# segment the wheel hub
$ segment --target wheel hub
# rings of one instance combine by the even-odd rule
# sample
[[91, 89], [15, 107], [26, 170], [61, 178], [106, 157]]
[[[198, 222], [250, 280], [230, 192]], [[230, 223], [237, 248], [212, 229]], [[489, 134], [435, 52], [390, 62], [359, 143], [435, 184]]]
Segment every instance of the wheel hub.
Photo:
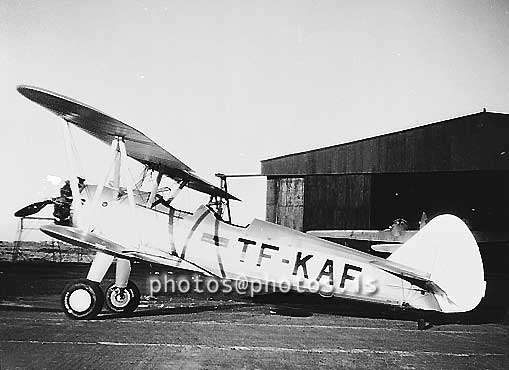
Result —
[[83, 289], [77, 289], [70, 294], [68, 302], [70, 307], [74, 310], [78, 312], [83, 312], [90, 308], [92, 302], [92, 298], [90, 294], [87, 290]]
[[117, 307], [122, 308], [128, 305], [128, 304], [130, 300], [130, 295], [126, 288], [121, 288], [117, 287], [112, 290], [111, 295], [111, 302]]

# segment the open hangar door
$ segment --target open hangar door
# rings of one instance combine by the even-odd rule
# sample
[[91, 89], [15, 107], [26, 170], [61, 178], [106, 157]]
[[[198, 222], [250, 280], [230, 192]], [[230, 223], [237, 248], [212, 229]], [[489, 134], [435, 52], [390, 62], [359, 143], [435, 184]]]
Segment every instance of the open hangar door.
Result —
[[[462, 218], [467, 224], [471, 230], [485, 232], [509, 232], [509, 173], [501, 171], [460, 172], [409, 174], [378, 174], [372, 176], [372, 196], [371, 201], [372, 229], [386, 229], [396, 218], [404, 218], [408, 223], [410, 229], [417, 229], [422, 212], [426, 212], [428, 220], [439, 214], [450, 213]], [[480, 244], [485, 270], [496, 273], [506, 273], [509, 262], [509, 244], [505, 242], [489, 242]]]
[[386, 228], [395, 218], [402, 218], [408, 221], [411, 227], [417, 227], [423, 211], [430, 218], [442, 213], [451, 213], [465, 220], [468, 225], [472, 230], [487, 231], [507, 231], [509, 227], [509, 174], [505, 172], [452, 172], [450, 173], [394, 174], [377, 174], [372, 177], [373, 182], [371, 203], [372, 207], [372, 227], [376, 229]]

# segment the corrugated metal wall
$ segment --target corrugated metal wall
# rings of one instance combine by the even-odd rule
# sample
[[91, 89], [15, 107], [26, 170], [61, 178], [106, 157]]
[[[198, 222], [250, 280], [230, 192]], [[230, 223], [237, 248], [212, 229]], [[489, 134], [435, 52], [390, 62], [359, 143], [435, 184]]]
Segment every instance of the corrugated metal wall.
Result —
[[266, 220], [297, 230], [303, 230], [304, 197], [305, 193], [304, 188], [304, 178], [273, 178], [268, 180], [267, 185]]
[[407, 130], [345, 144], [262, 161], [262, 174], [278, 176], [288, 174], [299, 175], [326, 174], [413, 172], [462, 171], [509, 169], [509, 115], [494, 113], [480, 113]]
[[335, 229], [370, 228], [371, 212], [371, 175], [320, 175], [318, 176], [308, 176], [305, 178], [304, 217], [303, 227], [305, 231], [320, 229]]
[[272, 178], [267, 181], [267, 203], [266, 214], [267, 220], [284, 226], [303, 231], [316, 229], [345, 228], [369, 228], [371, 219], [371, 179], [370, 175], [330, 175], [326, 176], [308, 176], [304, 178]]

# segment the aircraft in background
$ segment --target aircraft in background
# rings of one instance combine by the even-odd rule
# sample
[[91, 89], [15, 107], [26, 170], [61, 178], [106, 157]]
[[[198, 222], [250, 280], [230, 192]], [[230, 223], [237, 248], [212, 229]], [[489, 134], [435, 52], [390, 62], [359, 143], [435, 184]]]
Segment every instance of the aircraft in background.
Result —
[[[37, 87], [19, 86], [18, 90], [23, 96], [44, 107], [63, 119], [64, 137], [68, 153], [72, 153], [72, 139], [70, 128], [71, 123], [110, 146], [109, 168], [102, 184], [79, 186], [77, 170], [73, 170], [69, 184], [71, 197], [48, 200], [28, 206], [17, 212], [18, 216], [33, 214], [49, 203], [70, 204], [70, 217], [42, 227], [44, 233], [59, 240], [97, 251], [86, 278], [71, 283], [64, 288], [61, 299], [64, 313], [72, 319], [93, 319], [105, 305], [111, 312], [130, 313], [137, 308], [141, 293], [130, 279], [131, 261], [141, 261], [184, 269], [221, 280], [240, 281], [272, 286], [278, 290], [290, 290], [304, 294], [317, 294], [337, 299], [338, 306], [344, 300], [375, 303], [391, 307], [450, 313], [470, 311], [476, 307], [485, 293], [484, 270], [477, 243], [465, 223], [453, 215], [438, 215], [386, 259], [374, 256], [303, 233], [255, 218], [248, 226], [237, 226], [221, 217], [224, 203], [238, 198], [200, 178], [186, 165], [136, 129], [80, 102]], [[191, 212], [179, 211], [172, 207], [173, 200], [184, 187], [210, 195], [214, 201]], [[129, 178], [126, 162], [128, 156], [145, 165], [146, 171], [158, 173], [150, 192], [143, 192]], [[157, 196], [163, 176], [177, 181], [178, 185], [164, 202]], [[103, 291], [99, 285], [116, 257], [116, 280]], [[211, 149], [200, 148], [204, 156]], [[419, 329], [425, 324], [419, 319]], [[113, 171], [112, 183], [108, 182]]]
[[[308, 234], [327, 239], [338, 240], [355, 240], [373, 243], [370, 248], [376, 252], [389, 253], [393, 253], [399, 249], [402, 245], [410, 240], [414, 236], [427, 224], [428, 218], [425, 212], [423, 212], [419, 223], [419, 230], [409, 230], [407, 221], [403, 219], [399, 218], [393, 221], [392, 225], [388, 228], [384, 230], [313, 230], [307, 231]], [[509, 241], [509, 233], [505, 232], [494, 232], [472, 231], [473, 236], [478, 243], [497, 242], [505, 242]]]

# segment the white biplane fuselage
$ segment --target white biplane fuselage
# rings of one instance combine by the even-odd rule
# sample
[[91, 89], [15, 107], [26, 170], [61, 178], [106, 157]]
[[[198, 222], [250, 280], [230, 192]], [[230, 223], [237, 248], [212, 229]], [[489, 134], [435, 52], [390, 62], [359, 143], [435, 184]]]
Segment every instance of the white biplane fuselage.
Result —
[[[412, 285], [412, 273], [422, 277], [432, 278], [431, 274], [407, 267], [408, 279], [401, 279], [402, 273], [388, 265], [387, 260], [268, 222], [256, 219], [245, 227], [225, 223], [208, 206], [201, 206], [191, 215], [172, 210], [166, 213], [148, 208], [141, 204], [137, 205], [134, 214], [130, 214], [127, 197], [115, 200], [116, 191], [110, 190], [110, 195], [101, 200], [101, 205], [94, 215], [95, 222], [93, 229], [94, 233], [125, 248], [123, 256], [134, 257], [198, 272], [221, 279], [242, 280], [270, 285], [279, 289], [310, 293], [318, 293], [326, 297], [339, 297], [403, 307], [448, 312], [463, 310], [442, 293], [438, 294], [425, 289], [423, 285]], [[469, 233], [460, 220], [449, 216], [447, 230], [440, 224], [440, 231], [436, 231], [437, 222], [429, 224], [433, 234], [445, 232], [450, 233], [459, 226], [462, 233]]]
[[222, 279], [243, 280], [272, 285], [277, 288], [297, 290], [331, 296], [359, 299], [400, 306], [409, 305], [416, 308], [440, 310], [432, 294], [416, 289], [410, 284], [387, 272], [380, 270], [368, 262], [377, 258], [345, 247], [264, 221], [256, 219], [246, 227], [232, 225], [224, 222], [207, 206], [201, 206], [191, 215], [176, 216], [174, 212], [167, 214], [137, 206], [133, 227], [129, 227], [129, 221], [118, 224], [117, 220], [129, 211], [124, 201], [113, 206], [104, 207], [100, 230], [94, 232], [141, 255], [145, 254], [167, 260], [166, 264], [205, 273]]

